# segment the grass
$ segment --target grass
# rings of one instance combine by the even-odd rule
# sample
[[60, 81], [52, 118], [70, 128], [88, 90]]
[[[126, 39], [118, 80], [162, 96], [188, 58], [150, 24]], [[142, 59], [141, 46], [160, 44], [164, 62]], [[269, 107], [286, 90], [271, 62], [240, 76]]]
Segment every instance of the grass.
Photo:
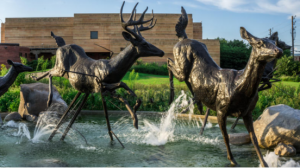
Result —
[[[299, 87], [300, 86], [300, 82], [295, 82], [285, 81], [281, 81], [281, 84], [286, 86]], [[275, 84], [276, 86], [276, 83]]]
[[[161, 84], [165, 84], [169, 85], [169, 76], [160, 75], [156, 75], [143, 73], [138, 73], [138, 80], [136, 82], [140, 84], [146, 85]], [[123, 82], [127, 83], [129, 80], [129, 73], [130, 75], [129, 71], [124, 77], [122, 80]], [[185, 83], [184, 82], [180, 82], [175, 78], [173, 78], [174, 84], [177, 85], [185, 85]]]

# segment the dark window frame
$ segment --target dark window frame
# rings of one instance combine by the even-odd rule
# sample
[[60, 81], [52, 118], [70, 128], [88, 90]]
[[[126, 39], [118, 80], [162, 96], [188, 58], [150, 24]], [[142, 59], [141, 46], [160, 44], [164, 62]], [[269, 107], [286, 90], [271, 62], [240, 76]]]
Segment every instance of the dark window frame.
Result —
[[90, 31], [90, 39], [98, 39], [98, 31]]

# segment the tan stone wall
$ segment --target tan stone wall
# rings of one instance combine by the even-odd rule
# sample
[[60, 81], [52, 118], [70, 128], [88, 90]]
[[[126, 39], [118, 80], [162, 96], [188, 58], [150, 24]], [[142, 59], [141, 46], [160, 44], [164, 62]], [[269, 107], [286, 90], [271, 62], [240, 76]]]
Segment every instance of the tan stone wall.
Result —
[[202, 23], [200, 22], [196, 22], [194, 23], [193, 24], [193, 38], [196, 39], [202, 39]]
[[[130, 43], [123, 38], [122, 33], [123, 29], [120, 22], [119, 14], [74, 14], [74, 17], [58, 18], [7, 18], [5, 25], [5, 43], [18, 43], [22, 46], [32, 46], [39, 47], [56, 46], [55, 40], [50, 35], [51, 30], [58, 36], [62, 36], [65, 40], [67, 44], [76, 44], [82, 47], [87, 52], [106, 52], [108, 51], [94, 44], [100, 45], [113, 51], [115, 56]], [[166, 62], [167, 57], [173, 58], [173, 47], [178, 41], [176, 34], [175, 27], [181, 14], [157, 14], [153, 13], [157, 21], [156, 25], [153, 29], [141, 32], [144, 38], [150, 43], [156, 46], [165, 52], [165, 57], [151, 57], [143, 58], [144, 61], [149, 62]], [[219, 64], [220, 60], [220, 46], [218, 40], [202, 40], [202, 23], [193, 23], [193, 19], [191, 14], [188, 13], [189, 23], [186, 29], [186, 32], [189, 38], [200, 39], [198, 40], [206, 44], [211, 55], [215, 61]], [[98, 39], [90, 39], [90, 31], [98, 31]], [[130, 14], [123, 14], [124, 20], [127, 21]], [[145, 20], [149, 19], [153, 16], [150, 14], [145, 14]], [[136, 18], [139, 18], [139, 13]], [[148, 24], [143, 25], [147, 26]]]
[[73, 17], [59, 17], [55, 18], [6, 18], [5, 29], [5, 43], [18, 43], [22, 46], [30, 46], [43, 47], [56, 46], [55, 40], [51, 36], [50, 32], [52, 31], [56, 34], [62, 36], [67, 44], [73, 43]]
[[5, 24], [3, 23], [1, 23], [1, 43], [5, 43]]
[[[166, 54], [162, 57], [146, 57], [140, 58], [145, 62], [151, 62], [166, 63], [168, 57], [169, 58], [174, 59], [173, 54], [173, 49], [174, 45], [178, 42], [178, 39], [174, 40], [163, 40], [161, 41], [161, 45], [160, 44], [159, 42], [154, 42], [160, 45], [157, 45], [157, 46], [166, 46], [165, 50], [163, 50], [165, 53]], [[208, 51], [211, 56], [218, 65], [220, 65], [220, 45], [219, 40], [211, 40], [195, 39], [203, 43], [207, 46]]]

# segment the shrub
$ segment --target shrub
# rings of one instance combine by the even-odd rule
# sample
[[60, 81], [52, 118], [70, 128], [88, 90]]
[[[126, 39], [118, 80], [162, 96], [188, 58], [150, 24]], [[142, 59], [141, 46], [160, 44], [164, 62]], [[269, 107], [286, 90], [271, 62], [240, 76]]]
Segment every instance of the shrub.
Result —
[[292, 76], [296, 77], [296, 75], [299, 71], [300, 73], [300, 62], [294, 60], [292, 56], [283, 56], [282, 58], [278, 59], [276, 66], [278, 67], [276, 71], [275, 70], [274, 75], [278, 77], [279, 76], [284, 76], [282, 75], [288, 76]]
[[140, 60], [138, 64], [131, 67], [130, 70], [131, 72], [134, 68], [135, 72], [151, 74], [162, 75], [168, 75], [168, 73], [167, 64], [164, 64], [160, 66], [156, 63], [144, 63], [141, 61]]
[[23, 65], [27, 65], [28, 61], [27, 58], [21, 57], [20, 56], [21, 62]]
[[1, 65], [1, 76], [5, 76], [7, 74], [8, 70], [6, 67], [6, 65], [2, 64]]

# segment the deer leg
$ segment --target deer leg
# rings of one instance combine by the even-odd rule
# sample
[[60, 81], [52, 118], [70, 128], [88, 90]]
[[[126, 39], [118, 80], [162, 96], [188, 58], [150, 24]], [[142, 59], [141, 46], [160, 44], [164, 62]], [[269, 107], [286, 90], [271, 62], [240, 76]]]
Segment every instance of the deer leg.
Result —
[[250, 135], [251, 140], [255, 148], [256, 152], [258, 156], [262, 167], [268, 167], [268, 166], [264, 159], [263, 158], [263, 157], [259, 148], [256, 136], [254, 131], [253, 124], [252, 115], [251, 111], [250, 113], [249, 111], [247, 115], [243, 117], [244, 123]]
[[30, 76], [33, 80], [38, 81], [47, 76], [50, 74], [50, 71], [47, 72], [41, 76], [40, 77]]
[[207, 108], [205, 116], [203, 123], [203, 124], [200, 131], [200, 135], [202, 135], [207, 122], [210, 111], [210, 110], [211, 109]]
[[227, 116], [220, 113], [222, 113], [220, 110], [217, 115], [218, 123], [220, 127], [221, 131], [223, 135], [223, 137], [227, 150], [227, 157], [228, 159], [231, 163], [231, 165], [236, 166], [237, 166], [237, 162], [235, 161], [231, 152], [230, 146], [229, 144], [229, 140], [226, 128], [226, 122]]
[[68, 108], [64, 113], [60, 119], [58, 123], [52, 133], [48, 139], [50, 142], [55, 135], [57, 131], [62, 124], [64, 119], [65, 119], [71, 108], [75, 102], [79, 97], [81, 94], [81, 92], [78, 92], [72, 101]]
[[52, 76], [50, 73], [49, 78], [49, 92], [47, 104], [47, 107], [51, 107], [50, 106], [52, 102], [53, 95], [53, 91], [52, 87], [53, 89], [52, 82]]
[[[111, 92], [111, 96], [116, 99], [118, 99], [125, 104], [126, 107], [129, 112], [130, 113], [133, 120], [133, 124], [136, 129], [138, 129], [138, 119], [136, 114], [131, 108], [129, 105], [128, 101], [120, 96], [116, 94], [112, 93]], [[139, 108], [139, 105], [136, 105], [141, 103], [142, 102], [138, 99], [137, 102], [137, 104], [136, 104], [134, 108], [136, 108], [136, 111], [138, 106]]]
[[237, 117], [236, 121], [235, 121], [231, 127], [231, 129], [234, 129], [236, 126], [240, 118], [241, 117]]
[[110, 91], [120, 88], [124, 88], [128, 93], [129, 94], [135, 97], [137, 97], [136, 95], [125, 83], [121, 82], [120, 83], [116, 83], [112, 84], [102, 83], [103, 84], [103, 88], [107, 89], [105, 90], [110, 90]]
[[85, 93], [84, 99], [83, 100], [75, 113], [66, 129], [62, 136], [60, 140], [62, 141], [66, 138], [65, 137], [75, 121], [80, 112], [86, 101], [89, 95], [89, 93]]
[[172, 59], [168, 58], [167, 63], [168, 67], [167, 65], [168, 70], [172, 72], [175, 77], [176, 78], [181, 82], [185, 80], [185, 78], [184, 74], [179, 74], [174, 67], [175, 67], [174, 61]]

